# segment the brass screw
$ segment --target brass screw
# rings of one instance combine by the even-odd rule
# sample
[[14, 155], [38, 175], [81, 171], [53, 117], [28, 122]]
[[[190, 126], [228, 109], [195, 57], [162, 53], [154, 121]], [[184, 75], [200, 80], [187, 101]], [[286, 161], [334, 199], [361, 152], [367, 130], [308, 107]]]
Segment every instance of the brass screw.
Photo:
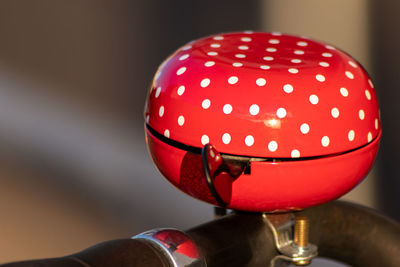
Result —
[[306, 247], [308, 244], [308, 236], [309, 226], [307, 217], [296, 217], [294, 229], [294, 244], [300, 247]]
[[[308, 245], [309, 225], [309, 223], [307, 217], [296, 217], [294, 229], [294, 244], [299, 247], [307, 247]], [[293, 263], [298, 266], [303, 266], [311, 264], [311, 260], [301, 260]]]

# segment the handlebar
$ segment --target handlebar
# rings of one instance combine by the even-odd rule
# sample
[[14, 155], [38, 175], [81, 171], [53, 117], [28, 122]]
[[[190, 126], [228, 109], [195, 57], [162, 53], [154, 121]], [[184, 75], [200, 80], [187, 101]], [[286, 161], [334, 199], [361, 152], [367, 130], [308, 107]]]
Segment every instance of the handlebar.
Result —
[[[374, 210], [359, 205], [341, 201], [336, 201], [295, 213], [301, 216], [308, 216], [310, 224], [310, 241], [318, 246], [320, 256], [337, 260], [355, 266], [400, 266], [400, 224], [380, 214]], [[194, 242], [205, 259], [207, 266], [268, 266], [273, 258], [278, 255], [274, 243], [274, 238], [268, 225], [258, 213], [236, 212], [221, 218], [193, 228], [185, 232]], [[102, 243], [72, 255], [59, 258], [28, 261], [5, 264], [0, 267], [49, 266], [72, 266], [151, 266], [171, 266], [163, 254], [148, 242], [138, 239], [121, 239]]]

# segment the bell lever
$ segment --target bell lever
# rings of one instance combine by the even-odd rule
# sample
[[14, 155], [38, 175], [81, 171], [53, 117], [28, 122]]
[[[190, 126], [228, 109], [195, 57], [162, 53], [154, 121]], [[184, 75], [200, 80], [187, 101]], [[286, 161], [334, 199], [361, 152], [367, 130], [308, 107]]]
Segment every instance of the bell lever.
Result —
[[[242, 174], [248, 164], [230, 159], [225, 160], [221, 154], [210, 144], [206, 144], [202, 149], [201, 153], [202, 157], [203, 168], [205, 175], [205, 179], [208, 186], [214, 198], [221, 207], [225, 207], [229, 204], [229, 200], [225, 200], [223, 196], [219, 192], [215, 182], [218, 175], [223, 174], [228, 175], [230, 180], [229, 185], [231, 188], [231, 183], [238, 177]], [[227, 189], [227, 185], [225, 183], [225, 189]], [[229, 192], [231, 189], [229, 187]]]
[[201, 153], [203, 169], [205, 174], [205, 178], [208, 188], [209, 186], [210, 191], [214, 198], [221, 207], [225, 207], [229, 204], [224, 201], [220, 195], [217, 191], [214, 185], [215, 174], [216, 174], [218, 169], [222, 166], [223, 162], [222, 158], [218, 151], [210, 144], [206, 144], [202, 149]]

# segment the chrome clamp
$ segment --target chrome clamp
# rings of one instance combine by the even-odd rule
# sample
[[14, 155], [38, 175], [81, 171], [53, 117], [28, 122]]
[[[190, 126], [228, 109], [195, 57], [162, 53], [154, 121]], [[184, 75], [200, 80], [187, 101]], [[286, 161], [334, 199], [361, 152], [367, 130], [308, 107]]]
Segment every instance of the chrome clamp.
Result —
[[279, 214], [263, 214], [263, 217], [269, 226], [273, 234], [276, 248], [282, 254], [275, 257], [270, 266], [283, 266], [288, 265], [282, 261], [290, 262], [296, 265], [302, 266], [310, 264], [312, 259], [317, 256], [318, 252], [317, 246], [308, 242], [308, 222], [306, 218], [302, 217], [296, 219], [294, 213], [283, 213]]
[[201, 255], [196, 245], [190, 237], [185, 233], [176, 229], [166, 228], [158, 228], [133, 236], [132, 239], [140, 239], [144, 240], [148, 242], [167, 258], [171, 266], [176, 267], [206, 267], [207, 265], [204, 259]]

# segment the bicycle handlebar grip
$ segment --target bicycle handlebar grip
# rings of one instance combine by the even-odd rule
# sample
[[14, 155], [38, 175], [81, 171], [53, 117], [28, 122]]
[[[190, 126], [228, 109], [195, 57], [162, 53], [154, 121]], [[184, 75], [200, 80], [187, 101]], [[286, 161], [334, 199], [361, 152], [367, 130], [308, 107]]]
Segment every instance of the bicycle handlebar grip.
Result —
[[135, 266], [158, 267], [168, 267], [170, 266], [166, 258], [161, 254], [152, 246], [143, 240], [120, 239], [105, 242], [86, 249], [76, 254], [58, 258], [34, 260], [30, 261], [18, 262], [1, 265], [3, 267], [83, 267], [94, 266], [98, 267], [105, 266]]

